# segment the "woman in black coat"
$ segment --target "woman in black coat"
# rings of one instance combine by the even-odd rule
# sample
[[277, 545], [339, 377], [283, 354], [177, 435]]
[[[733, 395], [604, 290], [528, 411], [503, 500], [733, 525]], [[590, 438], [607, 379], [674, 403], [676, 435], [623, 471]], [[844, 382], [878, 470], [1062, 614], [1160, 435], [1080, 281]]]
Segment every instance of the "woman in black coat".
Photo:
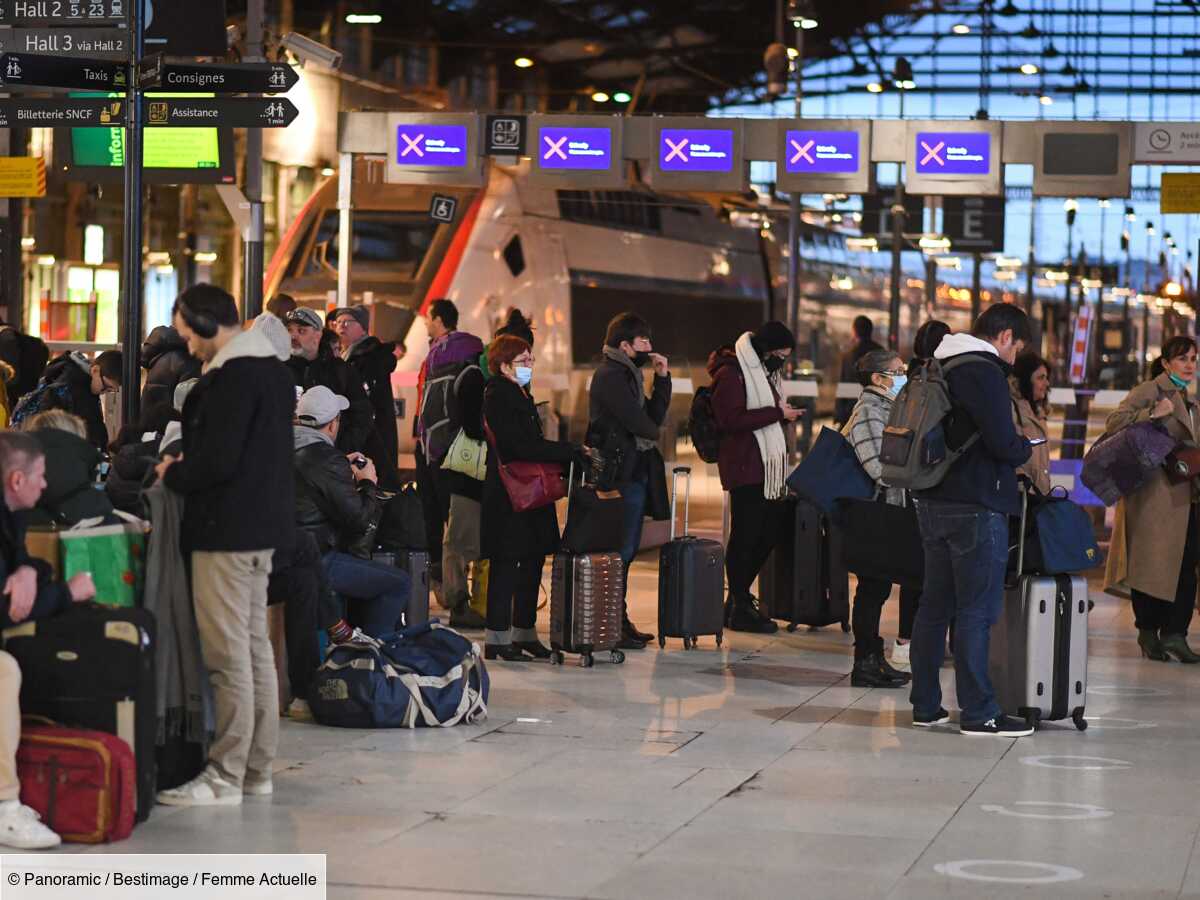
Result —
[[162, 405], [171, 406], [175, 388], [179, 382], [200, 376], [200, 361], [189, 353], [186, 342], [172, 326], [158, 326], [152, 330], [141, 346], [140, 363], [147, 372], [141, 403], [143, 407]]
[[581, 455], [578, 446], [569, 443], [545, 440], [528, 384], [532, 374], [533, 357], [529, 344], [514, 336], [500, 336], [488, 348], [488, 366], [493, 375], [484, 389], [483, 417], [490, 432], [486, 476], [482, 492], [481, 557], [490, 560], [485, 645], [485, 659], [527, 660], [526, 652], [537, 658], [548, 658], [551, 651], [539, 642], [535, 629], [537, 604], [545, 556], [555, 553], [559, 544], [559, 528], [554, 504], [524, 512], [515, 512], [500, 477], [498, 463], [541, 462], [568, 464]]

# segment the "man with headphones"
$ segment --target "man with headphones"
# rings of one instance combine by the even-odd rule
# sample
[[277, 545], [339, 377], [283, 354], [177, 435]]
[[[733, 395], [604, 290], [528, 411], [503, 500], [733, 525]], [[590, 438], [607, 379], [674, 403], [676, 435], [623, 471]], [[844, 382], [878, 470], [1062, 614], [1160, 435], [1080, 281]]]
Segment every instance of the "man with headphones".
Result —
[[182, 454], [164, 457], [157, 470], [166, 487], [186, 497], [181, 536], [183, 550], [191, 555], [192, 591], [204, 662], [210, 673], [215, 701], [216, 729], [205, 771], [184, 785], [158, 794], [159, 803], [182, 806], [241, 804], [243, 795], [270, 795], [273, 789], [271, 774], [278, 736], [278, 694], [274, 658], [267, 631], [267, 586], [275, 551], [288, 552], [294, 535], [295, 498], [291, 467], [282, 463], [293, 455], [292, 422], [295, 399], [294, 381], [284, 363], [289, 354], [286, 343], [277, 348], [259, 328], [243, 331], [234, 299], [224, 289], [199, 283], [180, 295], [174, 307], [174, 325], [187, 341], [190, 353], [204, 363], [204, 373], [189, 394], [182, 410]]

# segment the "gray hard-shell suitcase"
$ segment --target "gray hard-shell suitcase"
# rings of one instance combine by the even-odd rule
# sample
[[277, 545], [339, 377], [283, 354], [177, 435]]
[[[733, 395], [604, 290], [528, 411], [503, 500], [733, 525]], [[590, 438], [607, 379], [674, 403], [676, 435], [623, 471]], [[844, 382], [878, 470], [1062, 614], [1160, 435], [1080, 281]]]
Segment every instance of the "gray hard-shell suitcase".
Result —
[[1002, 614], [991, 631], [989, 669], [998, 702], [1005, 713], [1024, 719], [1032, 728], [1043, 722], [1070, 718], [1081, 732], [1088, 727], [1084, 714], [1087, 683], [1088, 623], [1088, 588], [1085, 576], [1024, 574], [1024, 539], [1029, 495], [1023, 491], [1016, 583], [1007, 589]]
[[430, 564], [428, 552], [423, 550], [387, 549], [378, 549], [371, 554], [372, 560], [394, 566], [407, 573], [410, 579], [410, 594], [404, 617], [405, 627], [426, 622], [429, 618], [429, 595], [430, 591], [429, 578]]
[[617, 647], [621, 637], [625, 574], [624, 565], [619, 553], [575, 554], [560, 552], [555, 555], [552, 568], [550, 639], [552, 649], [551, 664], [563, 664], [565, 653], [580, 654], [580, 666], [590, 667], [594, 664], [593, 653], [609, 651], [611, 662], [622, 663], [626, 657]]
[[[658, 592], [658, 640], [660, 648], [665, 646], [667, 638], [682, 637], [685, 649], [695, 649], [697, 636], [715, 634], [717, 647], [721, 646], [724, 621], [724, 548], [720, 542], [688, 536], [688, 515], [690, 504], [691, 467], [679, 466], [673, 469], [672, 485], [670, 541], [661, 548]], [[682, 535], [676, 538], [675, 531], [678, 477], [682, 474], [686, 479], [686, 487]]]

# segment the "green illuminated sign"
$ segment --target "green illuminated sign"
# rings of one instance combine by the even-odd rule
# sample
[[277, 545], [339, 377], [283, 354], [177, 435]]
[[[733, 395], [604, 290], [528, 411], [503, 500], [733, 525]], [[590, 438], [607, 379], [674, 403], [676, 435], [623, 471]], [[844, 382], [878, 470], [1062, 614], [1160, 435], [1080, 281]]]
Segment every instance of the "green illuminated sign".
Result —
[[[220, 167], [220, 144], [217, 128], [176, 128], [159, 127], [144, 130], [143, 167], [147, 169], [215, 169]], [[124, 165], [125, 157], [124, 129], [119, 127], [107, 128], [71, 128], [73, 164], [77, 166], [119, 168]], [[147, 97], [188, 97], [215, 96], [211, 94], [154, 94]], [[71, 96], [122, 96], [118, 94], [78, 93]]]

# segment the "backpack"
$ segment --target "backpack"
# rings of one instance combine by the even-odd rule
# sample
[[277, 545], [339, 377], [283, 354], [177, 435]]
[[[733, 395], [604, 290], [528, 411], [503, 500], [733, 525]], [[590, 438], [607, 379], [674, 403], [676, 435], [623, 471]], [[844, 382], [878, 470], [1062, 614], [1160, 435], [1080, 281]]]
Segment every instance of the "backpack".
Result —
[[39, 338], [16, 331], [16, 337], [19, 353], [19, 365], [17, 375], [17, 382], [18, 388], [22, 393], [33, 390], [36, 386], [48, 364], [50, 355], [47, 345]]
[[882, 468], [882, 481], [886, 486], [911, 490], [925, 490], [941, 484], [950, 468], [980, 437], [977, 431], [958, 448], [948, 448], [943, 423], [953, 407], [945, 375], [959, 366], [974, 363], [986, 364], [986, 360], [968, 354], [950, 359], [945, 363], [932, 359], [927, 361], [914, 372], [894, 403], [882, 439], [880, 457]]
[[10, 417], [9, 427], [16, 429], [26, 420], [41, 412], [52, 409], [64, 409], [72, 412], [73, 404], [69, 386], [64, 382], [55, 381], [49, 383], [41, 384], [20, 398]]
[[427, 461], [432, 465], [439, 465], [448, 451], [461, 426], [456, 403], [454, 401], [464, 375], [471, 371], [482, 371], [477, 363], [449, 363], [429, 373], [425, 386], [418, 420], [422, 428], [422, 441]]
[[688, 423], [690, 437], [700, 459], [707, 463], [714, 463], [718, 461], [721, 437], [712, 406], [712, 386], [701, 386], [694, 392]]

